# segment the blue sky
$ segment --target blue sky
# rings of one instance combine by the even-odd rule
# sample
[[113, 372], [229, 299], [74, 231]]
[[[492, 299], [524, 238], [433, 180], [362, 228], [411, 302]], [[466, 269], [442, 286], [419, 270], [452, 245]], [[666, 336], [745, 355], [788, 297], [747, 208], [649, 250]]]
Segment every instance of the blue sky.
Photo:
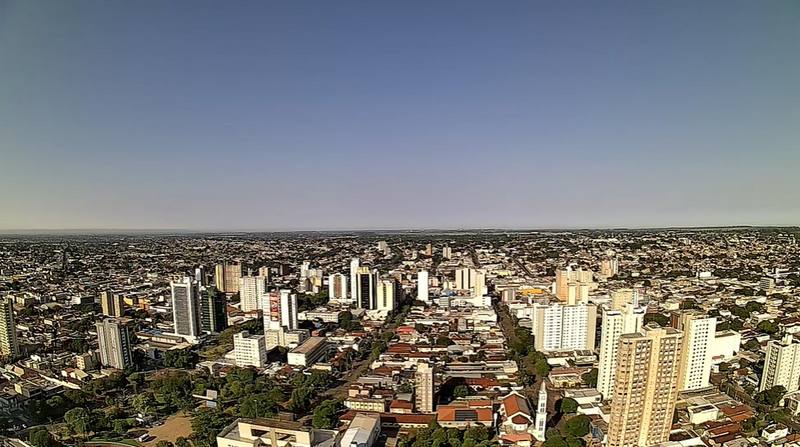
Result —
[[414, 2], [186, 2], [0, 1], [0, 229], [68, 229], [72, 228], [277, 230], [310, 229], [507, 227], [520, 228], [767, 224], [800, 225], [800, 3], [795, 1], [555, 2]]

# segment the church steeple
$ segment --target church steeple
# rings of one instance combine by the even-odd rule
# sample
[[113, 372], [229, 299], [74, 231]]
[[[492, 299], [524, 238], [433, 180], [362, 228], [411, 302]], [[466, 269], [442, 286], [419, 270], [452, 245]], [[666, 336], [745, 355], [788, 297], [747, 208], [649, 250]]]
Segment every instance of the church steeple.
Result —
[[545, 439], [547, 415], [547, 406], [548, 396], [544, 380], [543, 379], [538, 396], [537, 408], [535, 416], [535, 423], [533, 436], [540, 441], [544, 441]]

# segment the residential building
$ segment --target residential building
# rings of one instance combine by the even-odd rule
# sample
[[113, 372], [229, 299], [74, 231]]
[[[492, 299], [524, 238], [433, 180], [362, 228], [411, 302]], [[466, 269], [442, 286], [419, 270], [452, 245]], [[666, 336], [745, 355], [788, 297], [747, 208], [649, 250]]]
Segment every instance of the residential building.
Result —
[[681, 365], [682, 333], [673, 328], [662, 328], [655, 326], [646, 326], [639, 333], [620, 335], [618, 359], [608, 432], [608, 447], [649, 447], [668, 441], [678, 392]]
[[122, 296], [114, 293], [111, 291], [105, 291], [100, 293], [100, 301], [103, 315], [113, 317], [122, 317], [124, 314], [124, 301]]
[[429, 291], [428, 276], [428, 272], [424, 270], [420, 270], [417, 274], [417, 300], [427, 303], [429, 302]]
[[12, 358], [19, 355], [19, 349], [17, 337], [13, 306], [13, 298], [7, 297], [0, 300], [0, 354], [5, 358]]
[[778, 385], [783, 386], [789, 393], [800, 390], [800, 343], [795, 340], [793, 334], [787, 334], [779, 341], [774, 340], [767, 343], [766, 356], [759, 391], [766, 390]]
[[240, 307], [243, 312], [248, 312], [260, 309], [261, 299], [267, 292], [267, 278], [262, 276], [245, 276], [238, 278], [239, 283]]
[[95, 326], [98, 338], [100, 359], [101, 365], [121, 370], [133, 366], [132, 337], [132, 333], [127, 320], [116, 318], [107, 318], [101, 322], [96, 323]]
[[622, 311], [603, 309], [601, 320], [601, 337], [599, 351], [597, 390], [601, 393], [604, 399], [610, 399], [613, 394], [614, 381], [618, 358], [619, 339], [622, 334], [638, 332], [642, 327], [646, 308], [629, 303]]
[[252, 335], [247, 331], [243, 331], [234, 335], [234, 354], [236, 365], [240, 367], [245, 367], [252, 366], [258, 368], [262, 368], [266, 365], [267, 359], [266, 343], [264, 335]]
[[329, 276], [328, 281], [328, 293], [329, 299], [342, 301], [348, 299], [348, 294], [347, 277], [343, 274], [337, 273]]
[[415, 385], [414, 390], [416, 411], [422, 413], [433, 413], [435, 404], [434, 403], [435, 390], [434, 371], [433, 366], [427, 363], [418, 363], [415, 375]]
[[705, 388], [709, 386], [716, 329], [716, 318], [706, 316], [698, 311], [687, 311], [680, 314], [676, 329], [683, 332], [682, 362], [681, 374], [679, 380], [679, 390], [695, 390]]
[[219, 333], [228, 326], [227, 319], [227, 303], [225, 295], [212, 286], [206, 287], [200, 287], [200, 329], [202, 333], [211, 334]]
[[379, 280], [377, 284], [376, 295], [376, 305], [375, 309], [381, 311], [390, 312], [396, 308], [397, 302], [401, 300], [401, 297], [399, 296], [402, 292], [397, 281], [393, 278], [385, 278]]
[[356, 279], [357, 277], [357, 294], [358, 298], [357, 305], [360, 308], [370, 310], [377, 308], [377, 285], [378, 275], [376, 270], [370, 270], [370, 267], [362, 266], [357, 269]]
[[572, 266], [568, 266], [564, 269], [557, 270], [554, 289], [554, 293], [559, 300], [564, 303], [570, 305], [584, 303], [587, 301], [591, 288], [594, 284], [593, 279], [593, 272], [589, 270], [584, 270], [580, 267], [575, 270]]
[[595, 342], [596, 318], [597, 307], [593, 304], [565, 305], [558, 303], [535, 305], [532, 321], [532, 330], [536, 349], [543, 352], [570, 350], [593, 350]]

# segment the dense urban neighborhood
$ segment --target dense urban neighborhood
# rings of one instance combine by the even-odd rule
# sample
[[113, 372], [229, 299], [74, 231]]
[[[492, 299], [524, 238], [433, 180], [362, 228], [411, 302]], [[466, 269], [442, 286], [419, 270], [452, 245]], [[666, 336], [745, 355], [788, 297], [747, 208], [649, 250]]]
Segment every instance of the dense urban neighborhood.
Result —
[[632, 446], [800, 446], [800, 265], [799, 228], [735, 228], [569, 231], [437, 231], [262, 233], [11, 234], [0, 236], [0, 428], [5, 445], [17, 447], [91, 446], [222, 447], [325, 447]]

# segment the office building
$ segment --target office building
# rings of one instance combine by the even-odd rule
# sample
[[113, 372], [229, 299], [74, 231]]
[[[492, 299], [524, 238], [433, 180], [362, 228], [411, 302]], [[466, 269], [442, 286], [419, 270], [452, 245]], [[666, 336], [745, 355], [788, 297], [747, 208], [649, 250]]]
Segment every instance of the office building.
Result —
[[682, 333], [673, 328], [662, 328], [655, 326], [647, 326], [638, 333], [620, 335], [618, 359], [607, 439], [609, 447], [645, 447], [652, 446], [668, 441], [678, 392], [678, 382], [681, 364]]
[[368, 310], [372, 310], [377, 308], [377, 286], [378, 278], [377, 271], [371, 270], [366, 266], [362, 266], [358, 268], [356, 276], [357, 280], [358, 297], [357, 306], [360, 308]]
[[325, 337], [310, 337], [301, 344], [289, 352], [287, 356], [287, 363], [290, 365], [307, 367], [313, 365], [327, 356], [328, 352], [328, 343]]
[[598, 371], [597, 389], [602, 395], [604, 399], [610, 399], [613, 393], [614, 380], [618, 358], [619, 339], [622, 334], [636, 333], [641, 330], [646, 309], [633, 304], [628, 304], [623, 311], [604, 309], [601, 314], [601, 336], [599, 352]]
[[716, 317], [708, 317], [697, 311], [685, 311], [677, 317], [677, 329], [683, 332], [682, 365], [679, 381], [679, 391], [703, 389], [709, 387], [713, 352], [716, 330]]
[[429, 302], [429, 295], [428, 286], [429, 288], [428, 279], [428, 272], [424, 270], [419, 270], [417, 276], [417, 300], [427, 303]]
[[533, 311], [532, 330], [536, 349], [543, 352], [574, 350], [593, 350], [595, 342], [596, 318], [597, 309], [595, 305], [584, 304], [574, 305], [565, 305], [558, 303], [550, 304], [536, 304]]
[[246, 367], [250, 366], [258, 368], [263, 368], [267, 362], [267, 355], [265, 337], [264, 335], [252, 335], [247, 331], [243, 331], [234, 335], [234, 356], [237, 367]]
[[260, 306], [262, 298], [267, 292], [267, 278], [262, 276], [244, 276], [238, 279], [239, 283], [240, 307], [243, 312], [248, 312], [260, 309]]
[[227, 327], [227, 304], [225, 295], [212, 286], [210, 287], [200, 287], [200, 328], [202, 333], [211, 334], [219, 333]]
[[123, 297], [110, 291], [105, 291], [100, 293], [100, 298], [102, 313], [107, 316], [114, 317], [120, 317], [124, 315], [124, 304]]
[[418, 363], [415, 375], [415, 385], [414, 390], [416, 411], [422, 413], [433, 413], [434, 409], [435, 383], [433, 366], [427, 363]]
[[13, 306], [13, 298], [7, 297], [0, 302], [0, 355], [7, 359], [15, 357], [19, 355], [19, 348], [16, 333], [16, 329]]
[[132, 337], [132, 333], [127, 321], [123, 319], [115, 318], [107, 318], [101, 322], [97, 322], [95, 326], [98, 338], [101, 365], [118, 369], [124, 369], [133, 366]]
[[783, 386], [788, 393], [800, 390], [800, 343], [797, 342], [792, 334], [787, 334], [779, 341], [775, 340], [768, 342], [766, 350], [766, 356], [760, 384], [759, 391], [767, 390], [775, 386]]
[[173, 315], [174, 333], [183, 336], [189, 341], [193, 341], [201, 334], [200, 325], [200, 317], [199, 294], [197, 283], [191, 277], [185, 277], [178, 281], [171, 282], [171, 300]]
[[346, 275], [339, 273], [329, 275], [328, 282], [328, 293], [329, 299], [342, 301], [348, 299], [348, 283]]

